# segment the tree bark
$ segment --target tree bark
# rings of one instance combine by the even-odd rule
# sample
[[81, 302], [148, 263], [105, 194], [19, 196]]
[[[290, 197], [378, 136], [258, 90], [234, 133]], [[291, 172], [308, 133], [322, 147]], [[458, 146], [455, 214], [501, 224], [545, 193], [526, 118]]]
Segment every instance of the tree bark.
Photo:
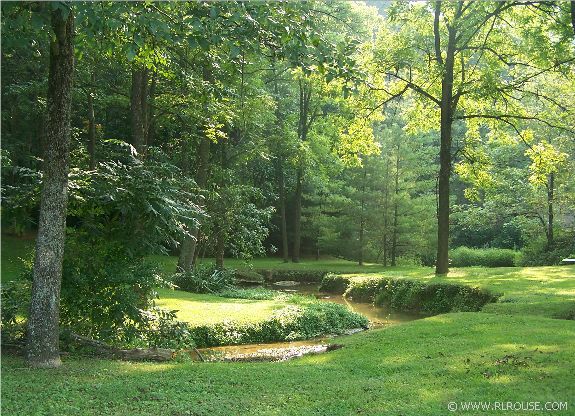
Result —
[[146, 70], [142, 67], [132, 67], [132, 80], [130, 102], [131, 124], [131, 143], [140, 157], [143, 156], [145, 140], [145, 124], [146, 116], [144, 111], [146, 98], [146, 92], [147, 88], [144, 88], [144, 82], [147, 82]]
[[396, 160], [395, 183], [394, 196], [393, 225], [392, 235], [391, 258], [391, 266], [396, 266], [397, 249], [398, 239], [398, 206], [399, 184], [400, 160], [400, 144], [398, 143], [397, 147]]
[[225, 244], [226, 240], [226, 234], [223, 226], [217, 223], [215, 228], [216, 236], [216, 245], [215, 260], [216, 268], [219, 270], [223, 270], [224, 268]]
[[[315, 116], [309, 116], [312, 89], [311, 85], [308, 81], [299, 79], [299, 103], [298, 132], [298, 137], [301, 142], [306, 141], [308, 132]], [[297, 177], [295, 197], [294, 224], [294, 240], [292, 258], [293, 263], [298, 263], [300, 259], [301, 235], [301, 222], [302, 200], [302, 191], [303, 167], [299, 165], [297, 172]]]
[[362, 179], [361, 202], [361, 207], [360, 211], [361, 215], [360, 218], [359, 241], [359, 250], [358, 263], [361, 267], [364, 263], [364, 242], [365, 220], [365, 195], [367, 175], [367, 169], [366, 162], [364, 162]]
[[301, 230], [301, 221], [302, 199], [302, 170], [300, 167], [297, 171], [297, 173], [294, 205], [294, 239], [292, 257], [292, 262], [299, 263], [300, 259]]
[[449, 205], [450, 187], [451, 163], [451, 146], [453, 114], [454, 109], [453, 96], [454, 60], [455, 50], [455, 29], [449, 28], [449, 37], [442, 82], [440, 138], [440, 166], [438, 186], [438, 239], [436, 265], [436, 274], [444, 274], [448, 273], [449, 269], [448, 246], [449, 248], [449, 227], [450, 209]]
[[[95, 169], [96, 163], [95, 146], [96, 148], [96, 128], [95, 123], [94, 100], [94, 95], [91, 91], [87, 93], [88, 113], [88, 144], [89, 162], [89, 166], [91, 170]], [[95, 82], [95, 75], [93, 72], [91, 75], [91, 81], [93, 85]]]
[[[191, 236], [185, 237], [182, 243], [177, 267], [179, 271], [190, 272], [193, 267], [199, 232], [199, 226], [193, 225], [190, 230]], [[202, 136], [198, 152], [196, 178], [196, 184], [200, 189], [204, 189], [207, 185], [210, 149], [211, 145], [210, 139]]]
[[387, 248], [388, 232], [388, 217], [389, 195], [389, 173], [390, 167], [389, 158], [386, 157], [386, 166], [384, 194], [384, 200], [383, 215], [384, 215], [383, 246], [382, 250], [383, 252], [383, 263], [384, 267], [387, 267], [388, 252]]
[[66, 17], [61, 9], [51, 11], [51, 24], [54, 35], [51, 41], [47, 101], [48, 114], [46, 129], [46, 138], [40, 211], [33, 275], [33, 282], [27, 336], [27, 360], [32, 367], [54, 368], [61, 364], [59, 353], [59, 307], [63, 257], [64, 253], [66, 220], [71, 99], [74, 63], [74, 17], [71, 9]]
[[289, 255], [288, 240], [287, 229], [286, 206], [285, 177], [283, 166], [283, 161], [278, 158], [278, 176], [279, 198], [280, 224], [281, 231], [282, 249], [282, 255], [284, 263], [289, 262]]
[[154, 144], [155, 134], [155, 102], [157, 79], [157, 73], [155, 72], [153, 73], [148, 95], [146, 132], [146, 137], [145, 144], [146, 148]]
[[553, 229], [554, 225], [554, 210], [553, 206], [554, 200], [554, 173], [550, 173], [548, 178], [547, 191], [548, 216], [547, 229], [547, 242], [548, 250], [552, 250], [554, 245], [554, 233]]

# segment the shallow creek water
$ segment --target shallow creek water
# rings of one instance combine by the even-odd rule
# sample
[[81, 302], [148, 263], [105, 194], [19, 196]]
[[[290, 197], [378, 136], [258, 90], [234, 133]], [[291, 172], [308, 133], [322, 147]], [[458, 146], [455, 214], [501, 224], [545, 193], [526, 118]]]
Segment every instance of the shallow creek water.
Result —
[[[339, 347], [333, 342], [338, 336], [326, 336], [302, 341], [238, 345], [204, 348], [199, 350], [205, 360], [210, 361], [271, 361], [286, 360], [304, 355], [322, 353]], [[375, 328], [397, 324], [423, 318], [424, 316], [417, 314], [393, 311], [386, 307], [375, 306], [369, 303], [361, 303], [346, 299], [341, 295], [328, 294], [319, 291], [319, 284], [311, 283], [300, 283], [287, 286], [271, 284], [266, 285], [267, 288], [289, 293], [311, 295], [322, 301], [338, 303], [345, 305], [355, 312], [362, 314], [370, 320], [370, 328]], [[351, 334], [359, 331], [350, 331]]]

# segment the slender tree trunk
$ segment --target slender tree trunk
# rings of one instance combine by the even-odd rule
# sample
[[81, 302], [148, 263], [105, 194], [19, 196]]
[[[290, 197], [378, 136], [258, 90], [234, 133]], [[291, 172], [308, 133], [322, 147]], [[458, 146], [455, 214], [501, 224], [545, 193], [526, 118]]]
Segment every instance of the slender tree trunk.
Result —
[[[306, 141], [308, 132], [315, 115], [309, 115], [312, 90], [311, 84], [307, 80], [299, 79], [299, 107], [298, 130], [298, 137], [301, 142]], [[295, 197], [294, 222], [294, 240], [292, 258], [293, 263], [298, 263], [300, 259], [301, 233], [302, 191], [303, 171], [303, 167], [299, 165], [297, 172], [297, 177]]]
[[[181, 245], [179, 258], [178, 261], [178, 270], [186, 272], [190, 272], [193, 267], [199, 232], [199, 226], [195, 225], [191, 227], [190, 232], [191, 236], [185, 237]], [[196, 179], [196, 183], [199, 188], [203, 189], [207, 186], [207, 182], [209, 165], [209, 159], [211, 143], [209, 139], [202, 136], [198, 152]]]
[[361, 267], [364, 263], [364, 242], [365, 220], [365, 195], [367, 175], [367, 169], [366, 162], [364, 162], [362, 180], [361, 200], [360, 217], [359, 242], [359, 254], [358, 263]]
[[[96, 148], [96, 130], [95, 121], [94, 100], [94, 96], [93, 92], [89, 92], [87, 96], [88, 110], [88, 144], [89, 162], [89, 166], [91, 170], [95, 169], [96, 163], [95, 146]], [[93, 72], [91, 75], [91, 81], [93, 85], [95, 82], [95, 75]]]
[[279, 200], [280, 222], [281, 233], [282, 247], [282, 256], [284, 263], [289, 262], [289, 255], [288, 240], [287, 229], [286, 206], [285, 177], [283, 166], [283, 161], [278, 158], [278, 174]]
[[451, 162], [451, 146], [452, 132], [453, 112], [455, 109], [453, 103], [453, 87], [454, 65], [455, 41], [455, 29], [449, 29], [449, 37], [442, 83], [440, 134], [440, 168], [438, 186], [438, 240], [436, 266], [436, 274], [448, 274], [449, 266], [448, 248], [449, 244], [449, 228], [450, 208], [449, 204], [450, 188]]
[[388, 230], [388, 217], [389, 195], [389, 160], [390, 159], [386, 158], [386, 172], [385, 177], [384, 200], [384, 205], [383, 210], [384, 220], [383, 243], [383, 263], [384, 267], [387, 267], [388, 252], [387, 248]]
[[296, 185], [294, 205], [294, 240], [292, 256], [292, 261], [297, 264], [300, 260], [301, 229], [301, 222], [302, 200], [302, 170], [300, 167], [297, 171]]
[[144, 82], [145, 80], [147, 83], [146, 69], [139, 67], [134, 67], [132, 70], [132, 79], [130, 103], [131, 123], [131, 143], [138, 153], [139, 157], [143, 156], [145, 140], [145, 121], [144, 104], [147, 96], [145, 96], [147, 88], [143, 88]]
[[575, 35], [575, 1], [572, 0], [570, 4], [571, 24], [572, 23], [574, 33]]
[[554, 225], [554, 211], [553, 207], [554, 199], [554, 173], [550, 173], [548, 177], [547, 192], [548, 215], [547, 232], [547, 240], [548, 250], [552, 250], [554, 245], [554, 233], [553, 229]]
[[395, 183], [394, 196], [393, 225], [392, 235], [391, 258], [391, 266], [396, 266], [397, 247], [398, 241], [398, 206], [399, 184], [400, 162], [400, 144], [398, 143], [397, 147], [396, 160]]
[[[287, 229], [286, 204], [285, 174], [284, 169], [284, 156], [280, 146], [278, 146], [277, 155], [277, 172], [279, 196], [280, 225], [281, 233], [282, 256], [284, 263], [289, 262], [289, 247]], [[273, 52], [272, 67], [274, 82], [274, 97], [276, 104], [275, 116], [277, 121], [278, 127], [277, 131], [283, 134], [284, 121], [284, 117], [281, 106], [281, 100], [279, 88], [278, 77], [276, 70], [276, 60], [275, 51]]]
[[67, 17], [63, 16], [62, 9], [51, 11], [51, 24], [54, 35], [51, 39], [47, 102], [48, 114], [46, 129], [47, 138], [45, 148], [39, 223], [33, 274], [33, 282], [27, 336], [27, 360], [32, 367], [55, 368], [61, 364], [59, 353], [59, 307], [63, 257], [64, 253], [66, 219], [71, 100], [74, 63], [73, 37], [74, 33], [74, 17], [71, 9]]
[[146, 105], [147, 109], [146, 128], [145, 147], [147, 148], [153, 145], [155, 137], [155, 100], [157, 80], [157, 74], [155, 71], [152, 75], [150, 86], [148, 90], [148, 100]]
[[223, 270], [224, 266], [225, 245], [226, 239], [226, 234], [224, 228], [218, 223], [215, 228], [216, 236], [216, 243], [215, 260], [216, 268], [219, 270]]

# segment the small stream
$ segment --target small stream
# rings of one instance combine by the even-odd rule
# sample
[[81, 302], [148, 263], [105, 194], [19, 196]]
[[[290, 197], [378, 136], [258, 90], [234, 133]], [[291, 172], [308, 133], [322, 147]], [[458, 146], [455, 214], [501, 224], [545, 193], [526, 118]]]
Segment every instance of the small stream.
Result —
[[[204, 348], [199, 350], [206, 361], [282, 361], [305, 355], [322, 353], [334, 349], [338, 349], [340, 345], [332, 343], [338, 336], [327, 336], [318, 338], [300, 341], [238, 345]], [[319, 283], [298, 283], [293, 285], [266, 284], [266, 288], [294, 294], [312, 295], [322, 301], [338, 303], [345, 305], [355, 312], [359, 313], [367, 317], [370, 322], [370, 328], [375, 328], [397, 324], [423, 318], [420, 314], [392, 311], [386, 307], [375, 306], [370, 303], [360, 303], [349, 300], [340, 295], [319, 292]], [[359, 332], [353, 330], [349, 333]]]

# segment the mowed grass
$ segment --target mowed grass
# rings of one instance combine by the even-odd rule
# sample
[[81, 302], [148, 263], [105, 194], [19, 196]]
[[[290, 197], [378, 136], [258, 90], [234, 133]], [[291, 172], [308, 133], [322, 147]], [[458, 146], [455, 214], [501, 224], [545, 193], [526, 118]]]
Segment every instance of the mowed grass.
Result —
[[271, 300], [253, 300], [225, 298], [207, 294], [198, 294], [166, 289], [160, 289], [159, 292], [160, 299], [156, 300], [156, 305], [160, 307], [172, 310], [178, 310], [177, 315], [178, 319], [188, 322], [194, 326], [213, 324], [227, 320], [232, 320], [238, 322], [253, 322], [265, 320], [271, 316], [275, 310], [280, 309], [286, 306], [286, 302]]
[[[435, 277], [431, 268], [386, 268], [376, 265], [360, 266], [340, 260], [305, 261], [299, 264], [284, 264], [275, 259], [254, 260], [254, 268], [276, 268], [303, 270], [325, 270], [349, 274], [358, 279], [373, 278], [382, 275], [428, 280], [445, 280], [483, 286], [503, 294], [500, 302], [486, 306], [482, 312], [446, 314], [336, 339], [345, 347], [337, 351], [280, 363], [136, 363], [71, 356], [63, 357], [64, 366], [55, 370], [31, 370], [21, 358], [7, 355], [2, 356], [1, 412], [8, 415], [226, 415], [446, 415], [448, 403], [465, 401], [568, 402], [568, 409], [555, 414], [575, 414], [575, 321], [549, 318], [574, 308], [575, 269], [571, 267], [503, 268], [492, 269], [478, 268], [453, 269], [447, 277]], [[179, 318], [198, 325], [230, 319], [246, 321], [264, 319], [284, 304], [279, 301], [259, 301], [232, 299], [161, 289], [158, 305], [178, 311]], [[17, 262], [6, 270], [6, 247], [3, 243], [3, 279], [16, 278], [20, 268]], [[175, 270], [175, 257], [158, 257], [166, 274]], [[249, 267], [241, 261], [227, 261], [228, 267]], [[13, 244], [7, 251], [13, 257], [22, 256]], [[502, 412], [469, 412], [462, 414], [498, 414]]]
[[[408, 266], [400, 267], [385, 267], [375, 264], [360, 266], [353, 262], [340, 259], [306, 260], [299, 263], [283, 263], [281, 259], [271, 258], [253, 259], [250, 263], [235, 259], [226, 259], [226, 267], [242, 269], [243, 268], [286, 270], [322, 270], [338, 273], [358, 279], [376, 278], [382, 276], [397, 278], [409, 278], [432, 282], [451, 282], [483, 287], [502, 295], [498, 302], [486, 305], [483, 310], [487, 312], [502, 314], [527, 314], [558, 318], [575, 318], [575, 266], [511, 267], [488, 268], [482, 267], [451, 268], [448, 276], [435, 276], [433, 268]], [[167, 275], [175, 270], [177, 257], [155, 256], [154, 259]], [[206, 263], [213, 260], [205, 259]]]
[[575, 266], [545, 266], [543, 267], [512, 267], [490, 268], [475, 267], [461, 268], [452, 268], [447, 276], [435, 276], [432, 270], [427, 272], [424, 268], [414, 269], [405, 274], [401, 271], [393, 270], [371, 274], [357, 273], [345, 274], [355, 279], [368, 279], [380, 276], [397, 277], [407, 277], [429, 282], [450, 282], [483, 287], [502, 295], [497, 302], [486, 305], [483, 309], [484, 312], [504, 314], [522, 314], [537, 315], [555, 318], [575, 319]]
[[[2, 362], [2, 415], [172, 415], [402, 415], [406, 416], [447, 415], [447, 403], [465, 401], [568, 402], [568, 410], [552, 413], [562, 415], [573, 414], [575, 375], [573, 364], [575, 353], [575, 324], [571, 321], [528, 316], [508, 316], [483, 313], [460, 313], [443, 315], [337, 339], [344, 347], [337, 351], [281, 363], [138, 363], [71, 357], [65, 357], [63, 366], [56, 370], [29, 370], [21, 358], [4, 356]], [[501, 414], [497, 412], [454, 412], [454, 414]], [[530, 414], [550, 414], [543, 412], [526, 412]]]

